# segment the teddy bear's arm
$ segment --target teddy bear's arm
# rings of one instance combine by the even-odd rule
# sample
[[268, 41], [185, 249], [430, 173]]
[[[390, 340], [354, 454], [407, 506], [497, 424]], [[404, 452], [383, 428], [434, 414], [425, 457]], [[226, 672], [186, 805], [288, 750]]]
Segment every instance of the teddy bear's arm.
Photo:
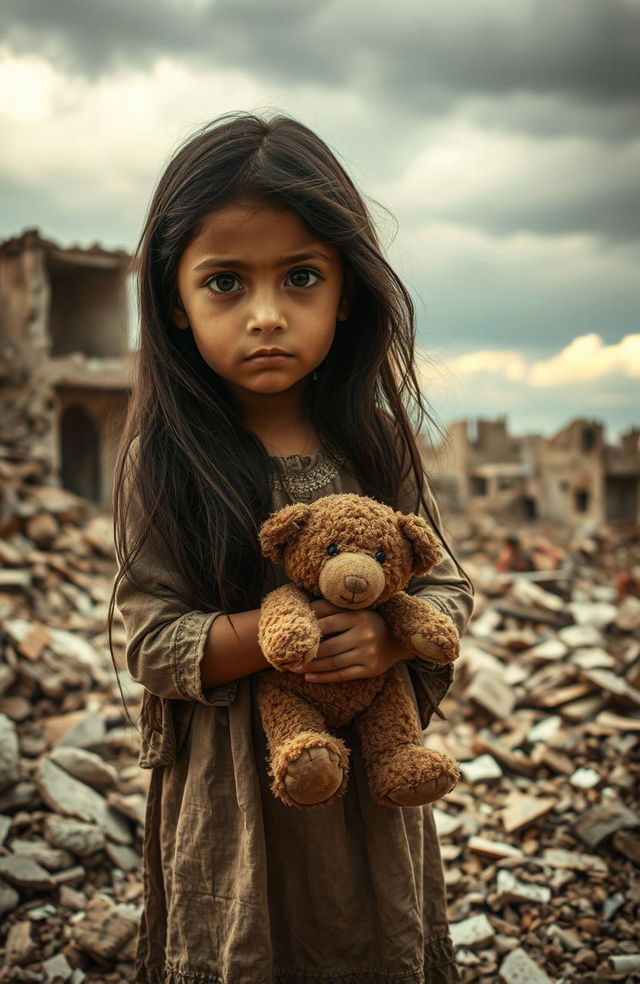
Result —
[[[391, 632], [407, 648], [417, 655], [438, 663], [447, 664], [459, 656], [459, 635], [452, 620], [425, 599], [400, 592], [378, 607], [378, 611], [383, 615]], [[433, 644], [440, 650], [440, 655], [434, 655]]]
[[309, 663], [316, 656], [321, 636], [316, 616], [310, 605], [308, 594], [292, 584], [286, 584], [269, 593], [262, 601], [258, 633], [258, 640], [265, 657], [277, 670], [291, 669]]

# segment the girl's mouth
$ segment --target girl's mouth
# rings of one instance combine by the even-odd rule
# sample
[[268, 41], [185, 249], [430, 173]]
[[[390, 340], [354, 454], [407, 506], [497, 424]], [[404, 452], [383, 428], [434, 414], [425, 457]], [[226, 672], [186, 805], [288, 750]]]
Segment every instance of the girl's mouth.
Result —
[[281, 365], [288, 359], [292, 357], [290, 353], [288, 353], [283, 350], [274, 348], [275, 349], [261, 349], [247, 357], [247, 361], [263, 366], [277, 366]]

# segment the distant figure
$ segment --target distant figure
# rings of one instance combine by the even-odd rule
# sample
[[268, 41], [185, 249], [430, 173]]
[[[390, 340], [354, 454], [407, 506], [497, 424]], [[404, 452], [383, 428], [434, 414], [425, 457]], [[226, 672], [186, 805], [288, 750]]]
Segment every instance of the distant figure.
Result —
[[538, 570], [556, 570], [562, 566], [566, 558], [566, 551], [552, 542], [545, 538], [539, 538], [532, 543], [530, 553], [533, 569]]
[[518, 537], [514, 535], [511, 535], [506, 538], [504, 546], [497, 560], [496, 568], [499, 572], [504, 573], [512, 571], [528, 571], [534, 569], [530, 554], [524, 550]]
[[640, 597], [640, 566], [636, 565], [629, 571], [621, 572], [617, 579], [616, 586], [620, 597], [632, 596], [635, 597]]

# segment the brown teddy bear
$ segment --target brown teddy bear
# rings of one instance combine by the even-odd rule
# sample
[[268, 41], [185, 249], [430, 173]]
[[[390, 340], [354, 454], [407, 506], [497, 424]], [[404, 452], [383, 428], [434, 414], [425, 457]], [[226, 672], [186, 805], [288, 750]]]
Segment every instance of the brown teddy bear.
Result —
[[350, 493], [329, 495], [310, 504], [290, 504], [272, 515], [261, 527], [260, 540], [263, 555], [282, 564], [291, 582], [269, 593], [262, 602], [258, 637], [264, 655], [274, 668], [259, 674], [257, 701], [269, 748], [269, 770], [274, 794], [286, 804], [306, 808], [325, 806], [346, 792], [349, 753], [343, 741], [328, 731], [351, 722], [359, 735], [371, 793], [377, 803], [387, 806], [419, 806], [439, 798], [452, 789], [459, 777], [458, 765], [447, 756], [423, 746], [413, 701], [396, 666], [377, 677], [330, 683], [306, 682], [303, 674], [283, 672], [312, 662], [322, 637], [310, 601], [321, 596], [338, 607], [350, 609], [378, 608], [395, 637], [419, 657], [432, 652], [427, 643], [436, 643], [446, 664], [459, 654], [459, 638], [452, 620], [424, 599], [403, 591], [412, 575], [427, 573], [440, 558], [439, 544], [425, 521], [416, 515], [406, 515], [368, 497]]

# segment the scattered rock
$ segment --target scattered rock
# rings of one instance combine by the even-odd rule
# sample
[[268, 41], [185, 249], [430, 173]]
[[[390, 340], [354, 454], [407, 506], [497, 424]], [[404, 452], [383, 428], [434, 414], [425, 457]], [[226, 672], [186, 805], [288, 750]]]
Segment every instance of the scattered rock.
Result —
[[556, 799], [549, 797], [535, 797], [518, 793], [513, 789], [508, 796], [504, 808], [501, 812], [502, 823], [506, 831], [510, 833], [517, 831], [534, 822], [547, 813], [555, 807]]
[[137, 922], [129, 916], [123, 915], [109, 899], [97, 898], [89, 902], [83, 919], [73, 925], [72, 934], [74, 941], [89, 955], [101, 963], [113, 961], [137, 931]]
[[612, 802], [599, 805], [583, 814], [576, 823], [576, 832], [583, 842], [590, 848], [595, 848], [604, 840], [617, 831], [628, 829], [640, 828], [640, 817], [619, 802]]
[[55, 887], [55, 881], [44, 868], [36, 862], [25, 856], [16, 855], [7, 857], [0, 857], [0, 877], [17, 887], [25, 889], [48, 890]]
[[455, 948], [462, 947], [473, 949], [482, 949], [491, 943], [494, 938], [495, 933], [487, 917], [482, 914], [451, 924], [451, 937]]
[[112, 787], [116, 784], [118, 776], [117, 770], [97, 755], [84, 749], [59, 744], [50, 752], [49, 759], [54, 762], [71, 775], [83, 782], [97, 789]]
[[503, 984], [554, 984], [548, 976], [534, 961], [530, 959], [522, 948], [517, 948], [507, 955], [500, 966], [499, 979]]
[[80, 857], [87, 857], [105, 848], [106, 838], [104, 832], [93, 824], [79, 821], [56, 815], [50, 815], [45, 818], [44, 825], [44, 835], [50, 843], [60, 848], [67, 850]]
[[0, 713], [0, 791], [10, 788], [17, 783], [20, 772], [19, 751], [16, 727], [7, 715]]
[[51, 809], [59, 813], [95, 823], [105, 834], [117, 843], [128, 844], [132, 839], [130, 828], [118, 813], [110, 807], [104, 797], [92, 788], [72, 777], [47, 757], [43, 757], [39, 760], [35, 775], [36, 781], [44, 800]]

